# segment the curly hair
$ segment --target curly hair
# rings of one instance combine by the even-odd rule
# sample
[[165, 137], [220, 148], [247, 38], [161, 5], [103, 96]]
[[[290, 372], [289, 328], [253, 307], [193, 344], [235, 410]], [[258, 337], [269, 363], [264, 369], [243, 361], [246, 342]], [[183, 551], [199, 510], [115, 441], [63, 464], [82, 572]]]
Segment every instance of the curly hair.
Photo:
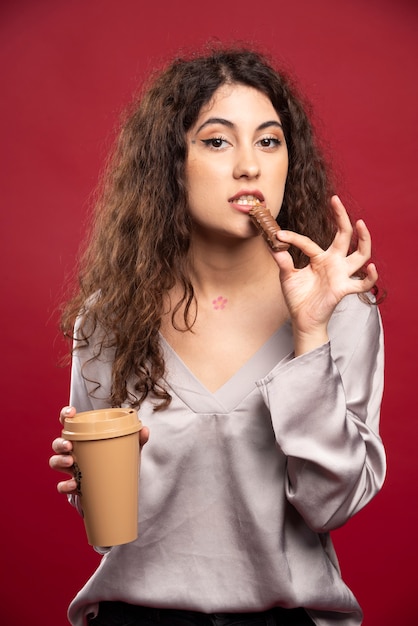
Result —
[[[176, 284], [182, 286], [183, 294], [172, 315], [184, 306], [185, 329], [193, 326], [191, 307], [194, 301], [194, 293], [188, 270], [188, 256], [191, 228], [185, 179], [185, 165], [187, 154], [186, 134], [196, 121], [202, 107], [209, 102], [218, 88], [225, 84], [241, 84], [253, 87], [266, 95], [281, 118], [289, 156], [289, 164], [283, 204], [278, 217], [279, 226], [305, 234], [324, 247], [329, 247], [335, 232], [335, 225], [329, 202], [333, 189], [328, 167], [316, 141], [307, 106], [292, 81], [284, 72], [276, 70], [264, 54], [247, 48], [219, 48], [204, 54], [178, 58], [155, 77], [132, 108], [122, 126], [118, 140], [105, 172], [103, 188], [97, 203], [91, 236], [81, 259], [77, 293], [66, 303], [61, 322], [63, 333], [73, 340], [75, 322], [78, 317], [75, 347], [80, 349], [94, 341], [96, 359], [103, 350], [111, 349], [114, 355], [109, 403], [114, 407], [128, 401], [138, 408], [151, 391], [157, 401], [157, 409], [170, 403], [170, 396], [163, 383], [165, 364], [159, 340], [159, 332], [166, 294]], [[302, 268], [308, 261], [298, 249], [290, 249], [295, 265]], [[128, 395], [128, 381], [134, 381], [135, 397]]]

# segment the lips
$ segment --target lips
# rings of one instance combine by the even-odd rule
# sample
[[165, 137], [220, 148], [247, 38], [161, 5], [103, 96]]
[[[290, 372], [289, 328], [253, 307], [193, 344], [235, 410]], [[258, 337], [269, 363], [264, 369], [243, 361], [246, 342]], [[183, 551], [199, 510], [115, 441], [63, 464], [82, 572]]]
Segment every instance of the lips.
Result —
[[258, 191], [252, 191], [242, 190], [228, 200], [230, 203], [237, 204], [241, 206], [246, 206], [250, 207], [264, 203], [264, 196]]

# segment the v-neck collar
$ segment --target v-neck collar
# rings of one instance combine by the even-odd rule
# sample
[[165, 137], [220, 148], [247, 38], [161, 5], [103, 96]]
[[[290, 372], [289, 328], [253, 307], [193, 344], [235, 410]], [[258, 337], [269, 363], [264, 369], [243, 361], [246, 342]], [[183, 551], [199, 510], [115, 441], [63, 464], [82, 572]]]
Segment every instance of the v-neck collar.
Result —
[[228, 413], [238, 406], [248, 395], [256, 389], [256, 381], [266, 376], [276, 364], [293, 351], [293, 339], [290, 322], [286, 321], [232, 376], [217, 391], [211, 392], [193, 373], [167, 341], [160, 332], [160, 339], [163, 350], [166, 367], [165, 381], [177, 396], [193, 411], [199, 413]]

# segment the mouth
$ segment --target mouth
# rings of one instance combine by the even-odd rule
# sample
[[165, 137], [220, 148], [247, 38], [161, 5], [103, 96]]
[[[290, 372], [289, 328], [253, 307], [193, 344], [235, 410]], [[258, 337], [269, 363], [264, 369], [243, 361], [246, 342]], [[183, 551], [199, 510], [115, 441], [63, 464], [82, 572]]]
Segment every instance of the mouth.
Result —
[[235, 204], [242, 206], [249, 207], [249, 208], [257, 206], [261, 206], [263, 199], [260, 195], [246, 194], [238, 195], [233, 197], [229, 199], [229, 202]]

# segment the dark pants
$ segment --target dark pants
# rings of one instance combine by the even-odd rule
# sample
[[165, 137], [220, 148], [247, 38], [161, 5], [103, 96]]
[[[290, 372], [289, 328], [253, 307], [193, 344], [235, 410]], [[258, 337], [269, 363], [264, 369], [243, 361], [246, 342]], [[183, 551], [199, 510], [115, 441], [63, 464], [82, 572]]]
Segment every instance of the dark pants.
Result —
[[268, 611], [253, 613], [222, 613], [206, 614], [193, 611], [149, 608], [136, 606], [121, 602], [100, 602], [99, 607], [99, 615], [95, 618], [90, 617], [88, 623], [92, 626], [312, 626], [313, 622], [302, 608], [292, 609], [275, 608]]

